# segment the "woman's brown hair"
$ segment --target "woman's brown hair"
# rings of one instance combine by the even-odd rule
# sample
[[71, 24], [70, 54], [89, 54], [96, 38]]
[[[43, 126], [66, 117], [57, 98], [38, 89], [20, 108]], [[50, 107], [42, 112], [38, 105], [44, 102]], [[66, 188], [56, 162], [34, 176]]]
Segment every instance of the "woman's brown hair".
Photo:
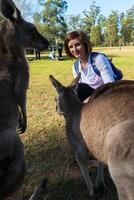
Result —
[[65, 51], [68, 56], [74, 58], [74, 57], [71, 53], [68, 46], [69, 41], [77, 38], [84, 44], [85, 48], [85, 52], [87, 52], [87, 56], [92, 50], [92, 47], [90, 41], [89, 41], [87, 36], [84, 32], [80, 30], [75, 30], [77, 31], [73, 31], [69, 33], [68, 33], [64, 43]]

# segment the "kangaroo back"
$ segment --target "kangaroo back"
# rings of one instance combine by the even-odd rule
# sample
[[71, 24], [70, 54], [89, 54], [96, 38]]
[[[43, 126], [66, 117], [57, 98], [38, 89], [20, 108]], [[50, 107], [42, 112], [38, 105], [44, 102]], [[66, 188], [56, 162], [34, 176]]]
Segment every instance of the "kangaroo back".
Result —
[[[64, 115], [66, 124], [66, 133], [69, 142], [73, 147], [76, 159], [79, 166], [83, 175], [89, 191], [90, 197], [93, 198], [95, 191], [93, 185], [89, 176], [88, 166], [88, 162], [90, 154], [94, 156], [98, 160], [108, 165], [109, 170], [117, 189], [118, 193], [119, 200], [134, 200], [134, 175], [133, 171], [134, 167], [134, 109], [134, 81], [130, 81], [124, 80], [106, 84], [98, 88], [93, 94], [87, 104], [82, 104], [79, 100], [76, 94], [75, 90], [77, 87], [77, 85], [72, 85], [68, 87], [65, 87], [52, 76], [49, 77], [53, 85], [56, 89], [58, 93], [56, 104], [56, 108], [59, 113]], [[98, 168], [99, 174], [97, 178], [96, 187], [99, 182], [103, 182], [103, 165], [100, 163]], [[91, 160], [89, 163], [91, 164]]]

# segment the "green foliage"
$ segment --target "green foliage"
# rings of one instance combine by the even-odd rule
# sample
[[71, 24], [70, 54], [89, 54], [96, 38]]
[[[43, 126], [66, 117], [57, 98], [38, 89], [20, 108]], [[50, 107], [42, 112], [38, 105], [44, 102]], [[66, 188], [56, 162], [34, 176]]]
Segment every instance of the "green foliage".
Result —
[[128, 9], [126, 13], [127, 14], [121, 13], [120, 22], [121, 20], [121, 36], [122, 44], [124, 45], [131, 44], [129, 43], [133, 42], [133, 38], [134, 22], [134, 6], [131, 7], [133, 8]]
[[78, 29], [83, 29], [83, 21], [82, 17], [78, 14], [74, 15], [69, 15], [67, 18], [67, 23], [68, 31], [72, 31]]
[[112, 11], [112, 14], [108, 17], [106, 25], [105, 38], [106, 44], [111, 47], [111, 46], [115, 46], [117, 44], [118, 38], [118, 15], [117, 11]]
[[[124, 13], [120, 13], [115, 10], [111, 11], [107, 17], [101, 14], [101, 8], [96, 3], [96, 1], [92, 1], [89, 4], [89, 8], [83, 11], [84, 16], [78, 15], [80, 14], [66, 16], [66, 11], [68, 7], [67, 5], [67, 1], [63, 0], [38, 0], [41, 6], [42, 4], [42, 9], [40, 14], [35, 13], [34, 17], [34, 21], [36, 24], [39, 23], [38, 26], [41, 32], [47, 37], [51, 44], [55, 45], [60, 42], [64, 43], [63, 42], [66, 35], [67, 31], [73, 31], [71, 30], [81, 29], [86, 32], [86, 33], [91, 40], [92, 44], [96, 46], [110, 46], [129, 45], [133, 44], [134, 19], [134, 5]], [[41, 20], [40, 18], [41, 15]]]
[[131, 28], [134, 28], [134, 6], [133, 4], [132, 8], [128, 9], [126, 15], [126, 17], [130, 20], [131, 26]]
[[131, 33], [131, 39], [134, 46], [134, 29]]
[[54, 43], [55, 42], [59, 39], [64, 39], [65, 34], [67, 30], [67, 28], [64, 15], [67, 9], [67, 5], [66, 1], [62, 0], [47, 0], [44, 5], [44, 11], [43, 9], [42, 15], [44, 26], [44, 31], [46, 31], [50, 34], [48, 35], [50, 40], [50, 41]]
[[97, 25], [97, 21], [99, 20], [100, 12], [100, 7], [98, 6], [96, 6], [96, 2], [94, 0], [93, 2], [90, 6], [87, 12], [87, 10], [86, 10], [83, 12], [85, 17], [84, 18], [84, 29], [86, 33], [87, 31], [88, 35], [91, 31], [91, 27]]
[[103, 37], [101, 33], [101, 27], [98, 25], [94, 26], [92, 26], [91, 31], [90, 42], [91, 40], [92, 45], [96, 46], [100, 46], [103, 42]]
[[96, 2], [94, 0], [93, 2], [90, 6], [87, 12], [86, 10], [83, 12], [85, 16], [87, 18], [87, 22], [88, 20], [90, 24], [91, 22], [91, 25], [96, 25], [97, 24], [97, 20], [99, 16], [100, 12], [100, 7], [98, 6], [96, 6]]

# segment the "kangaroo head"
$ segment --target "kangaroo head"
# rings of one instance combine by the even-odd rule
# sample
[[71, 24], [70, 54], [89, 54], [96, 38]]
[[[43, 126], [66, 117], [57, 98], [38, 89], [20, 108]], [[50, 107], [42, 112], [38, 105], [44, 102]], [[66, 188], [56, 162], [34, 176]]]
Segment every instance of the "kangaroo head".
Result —
[[71, 108], [73, 109], [74, 108], [76, 103], [79, 102], [80, 104], [80, 102], [77, 96], [76, 90], [77, 86], [80, 76], [80, 73], [72, 82], [68, 87], [63, 86], [62, 84], [51, 75], [50, 74], [49, 78], [52, 84], [55, 88], [58, 94], [59, 95], [55, 98], [56, 102], [56, 108], [57, 112], [61, 115], [66, 115], [70, 109]]
[[11, 43], [19, 44], [21, 46], [19, 47], [28, 48], [28, 47], [35, 48], [41, 50], [43, 50], [47, 48], [49, 44], [46, 38], [41, 35], [38, 31], [35, 25], [26, 21], [22, 18], [21, 13], [12, 0], [1, 0], [0, 3], [0, 10], [2, 14], [6, 19], [6, 22], [4, 22], [4, 28], [3, 32], [5, 32], [5, 41], [7, 40], [8, 42], [11, 41]]

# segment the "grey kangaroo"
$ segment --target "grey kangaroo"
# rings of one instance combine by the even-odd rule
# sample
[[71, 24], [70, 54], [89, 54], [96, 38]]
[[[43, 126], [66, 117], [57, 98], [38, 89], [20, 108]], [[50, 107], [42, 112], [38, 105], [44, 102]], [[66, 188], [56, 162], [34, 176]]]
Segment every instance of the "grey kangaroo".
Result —
[[24, 154], [23, 145], [18, 134], [25, 132], [27, 126], [26, 109], [26, 92], [28, 87], [29, 77], [29, 73], [27, 61], [25, 57], [25, 48], [30, 47], [42, 50], [48, 47], [49, 44], [47, 40], [39, 33], [34, 25], [25, 21], [21, 16], [21, 12], [16, 7], [12, 0], [0, 0], [0, 9], [1, 13], [5, 19], [2, 24], [0, 28], [0, 200], [6, 199], [9, 195], [11, 199], [15, 200], [19, 200], [22, 198], [21, 191], [21, 186], [23, 182], [25, 174], [25, 161]]
[[74, 150], [77, 162], [80, 168], [83, 175], [89, 191], [90, 199], [94, 199], [94, 188], [89, 175], [88, 170], [88, 163], [89, 155], [93, 156], [98, 160], [104, 163], [108, 166], [110, 174], [116, 186], [118, 192], [118, 196], [119, 200], [134, 200], [134, 81], [129, 81], [125, 80], [119, 81], [112, 83], [106, 84], [98, 88], [91, 96], [88, 103], [86, 104], [81, 103], [77, 96], [76, 91], [75, 92], [79, 78], [79, 76], [74, 80], [70, 86], [66, 87], [64, 86], [52, 76], [50, 74], [50, 79], [53, 85], [56, 89], [58, 93], [57, 101], [56, 106], [59, 114], [63, 114], [65, 118], [66, 130], [66, 134], [68, 139]]

